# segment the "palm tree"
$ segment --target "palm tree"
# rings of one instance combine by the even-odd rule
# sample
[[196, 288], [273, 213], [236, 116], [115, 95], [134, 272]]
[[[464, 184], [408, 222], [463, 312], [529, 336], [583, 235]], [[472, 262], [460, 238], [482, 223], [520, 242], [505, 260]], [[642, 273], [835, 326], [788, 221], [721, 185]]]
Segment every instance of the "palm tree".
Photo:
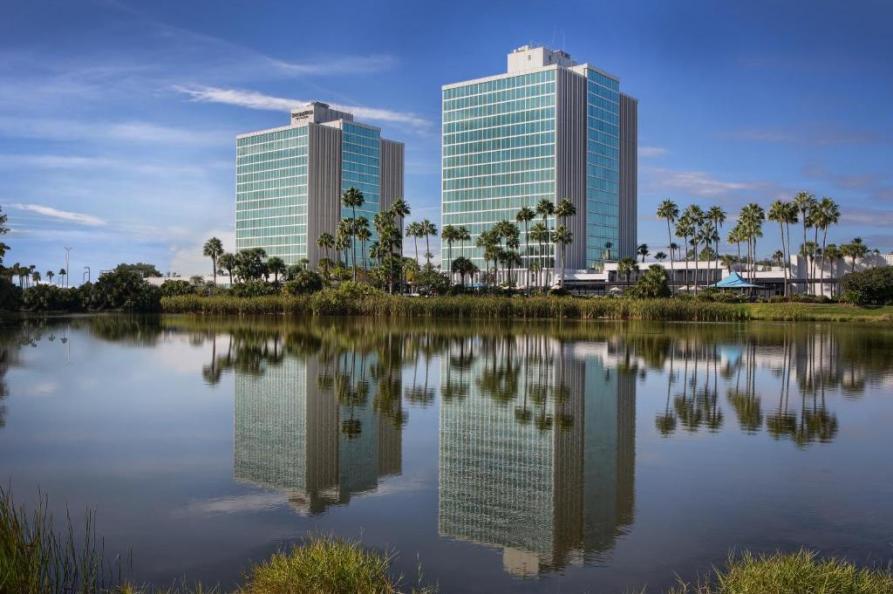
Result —
[[447, 261], [447, 270], [452, 271], [452, 243], [458, 239], [459, 232], [457, 228], [451, 225], [445, 225], [441, 231], [441, 239], [447, 243], [448, 256]]
[[762, 236], [762, 221], [765, 220], [765, 214], [763, 208], [755, 203], [751, 203], [744, 206], [739, 217], [739, 224], [741, 225], [743, 236], [748, 244], [748, 252], [750, 264], [752, 269], [750, 277], [752, 280], [756, 271], [756, 243], [758, 238]]
[[218, 259], [224, 252], [221, 240], [215, 237], [212, 237], [206, 241], [203, 247], [203, 255], [212, 259], [213, 281], [216, 286], [216, 282], [218, 267]]
[[548, 268], [548, 262], [546, 254], [546, 250], [548, 247], [547, 243], [550, 237], [550, 233], [548, 221], [548, 216], [555, 214], [555, 208], [553, 203], [547, 199], [541, 199], [536, 207], [536, 211], [542, 218], [542, 223], [545, 229], [545, 233], [543, 236], [543, 250], [542, 255], [543, 265], [543, 269]]
[[340, 220], [337, 225], [335, 247], [339, 257], [339, 264], [345, 264], [347, 260], [347, 250], [352, 246], [352, 224], [347, 220]]
[[823, 295], [825, 280], [824, 269], [826, 257], [825, 251], [827, 240], [828, 230], [831, 225], [839, 223], [840, 215], [840, 210], [838, 204], [832, 199], [827, 197], [823, 197], [816, 207], [814, 219], [814, 223], [817, 230], [822, 230], [822, 242], [821, 261], [819, 266], [820, 282], [820, 290]]
[[562, 224], [552, 233], [551, 238], [554, 244], [560, 246], [562, 265], [560, 269], [560, 281], [562, 288], [564, 285], [564, 265], [567, 245], [571, 243], [573, 239], [573, 234], [568, 230], [566, 226]]
[[41, 279], [41, 274], [38, 270], [33, 270], [31, 273], [31, 279], [36, 286], [40, 281]]
[[46, 273], [46, 277], [51, 284], [55, 275], [55, 273], [51, 270], [48, 270]]
[[371, 238], [371, 233], [369, 227], [369, 223], [368, 219], [364, 217], [360, 217], [356, 222], [356, 229], [355, 234], [357, 239], [359, 239], [361, 243], [361, 257], [362, 265], [364, 270], [368, 269], [366, 257], [366, 244]]
[[417, 242], [418, 238], [422, 237], [421, 228], [421, 223], [417, 221], [409, 224], [406, 229], [405, 233], [407, 237], [412, 237], [414, 242], [415, 250], [415, 257], [416, 261], [420, 266], [418, 251], [418, 244]]
[[330, 250], [334, 249], [336, 241], [334, 236], [330, 233], [324, 231], [317, 240], [317, 246], [324, 250], [326, 264], [324, 267], [324, 274], [328, 277], [328, 265], [331, 261], [330, 256]]
[[687, 217], [691, 223], [691, 230], [690, 234], [693, 250], [693, 257], [695, 262], [694, 279], [694, 284], [695, 294], [697, 294], [699, 285], [699, 262], [700, 256], [698, 251], [698, 247], [703, 237], [703, 227], [705, 220], [705, 216], [703, 211], [698, 205], [692, 204], [687, 207], [683, 213], [683, 217]]
[[628, 257], [622, 257], [618, 263], [618, 274], [625, 275], [626, 283], [628, 286], [630, 282], [630, 276], [633, 271], [638, 271], [639, 269], [638, 264], [634, 258]]
[[[566, 198], [563, 198], [558, 204], [555, 209], [555, 214], [560, 220], [560, 224], [566, 228], [567, 226], [567, 218], [570, 217], [575, 216], [577, 212], [574, 204]], [[564, 278], [564, 274], [563, 272], [566, 267], [565, 254], [566, 256], [566, 246], [563, 246], [562, 250], [561, 267], [562, 271], [561, 276], [562, 283]], [[566, 230], [571, 242], [573, 239], [573, 235], [567, 228]]]
[[643, 243], [638, 246], [637, 252], [642, 259], [642, 263], [644, 263], [647, 256], [650, 255], [648, 245]]
[[[823, 252], [823, 258], [827, 258], [830, 264], [829, 269], [829, 275], [832, 279], [836, 279], [837, 264], [843, 256], [840, 248], [836, 244], [832, 243], [827, 245]], [[834, 292], [834, 283], [831, 286], [832, 297]]]
[[460, 256], [453, 261], [452, 260], [451, 268], [451, 272], [455, 273], [460, 275], [460, 282], [464, 288], [465, 285], [465, 275], [472, 276], [478, 272], [478, 269], [470, 259]]
[[430, 260], [432, 255], [430, 252], [429, 237], [432, 236], [437, 237], [437, 233], [438, 233], [436, 225], [426, 218], [420, 223], [420, 232], [425, 239], [426, 249], [426, 258], [428, 267], [430, 268], [431, 264]]
[[685, 261], [685, 268], [683, 276], [687, 291], [689, 283], [688, 248], [688, 239], [694, 232], [694, 224], [687, 212], [676, 221], [675, 235], [683, 239], [682, 248]]
[[662, 251], [660, 251], [655, 254], [655, 260], [659, 262], [663, 262], [667, 257], [666, 253]]
[[218, 264], [222, 270], [225, 270], [230, 280], [230, 285], [234, 284], [233, 277], [233, 272], [237, 264], [236, 256], [231, 253], [225, 252], [218, 257]]
[[795, 205], [778, 200], [775, 200], [770, 206], [768, 216], [768, 220], [777, 222], [779, 226], [782, 250], [782, 262], [785, 286], [784, 291], [785, 297], [789, 297], [789, 270], [790, 254], [789, 231], [786, 239], [786, 230], [791, 222], [797, 222], [797, 213]]
[[530, 272], [530, 236], [529, 223], [537, 216], [534, 210], [525, 206], [520, 209], [516, 215], [516, 221], [519, 223], [523, 223], [525, 227], [525, 237], [524, 260], [523, 266], [527, 269], [528, 279], [527, 284], [529, 288]]
[[[544, 253], [545, 248], [544, 247], [545, 242], [548, 241], [549, 235], [549, 231], [545, 224], [541, 222], [537, 222], [532, 228], [530, 232], [530, 238], [539, 243], [540, 247], [540, 254]], [[542, 262], [537, 262], [538, 266], [537, 277], [537, 285], [540, 286], [543, 284], [540, 275], [543, 271], [544, 266]]]
[[860, 237], [856, 237], [849, 244], [845, 244], [841, 249], [844, 250], [846, 256], [851, 257], [851, 272], [855, 272], [855, 268], [856, 260], [860, 258], [864, 258], [868, 252], [868, 248]]
[[667, 220], [668, 242], [669, 240], [668, 248], [670, 253], [671, 271], [671, 278], [675, 277], [675, 271], [673, 271], [674, 253], [677, 246], [672, 241], [672, 232], [671, 227], [679, 215], [679, 209], [676, 203], [669, 199], [665, 199], [659, 204], [657, 211], [658, 218]]
[[274, 283], [278, 284], [279, 275], [285, 273], [287, 268], [284, 261], [280, 257], [274, 256], [270, 256], [267, 261], [266, 264], [268, 272], [274, 274]]
[[[60, 268], [57, 274], [63, 278], [67, 287], [67, 272], [65, 268]], [[63, 281], [60, 281], [60, 285], [61, 283]]]
[[709, 235], [709, 240], [714, 244], [714, 263], [718, 268], [719, 262], [719, 243], [721, 236], [722, 227], [726, 220], [727, 216], [725, 211], [720, 206], [713, 206], [706, 212], [706, 219], [712, 223], [712, 229]]
[[611, 256], [611, 252], [613, 245], [614, 244], [610, 241], [606, 241], [604, 245], [605, 251], [605, 257], [606, 261], [610, 261], [612, 259]]
[[[351, 208], [352, 214], [352, 221], [356, 221], [356, 209], [360, 207], [364, 204], [365, 200], [363, 193], [357, 189], [352, 187], [343, 193], [342, 198], [342, 204], [346, 207]], [[351, 237], [353, 273], [353, 280], [356, 281], [357, 275], [356, 243], [353, 225], [351, 225]]]
[[[812, 211], [815, 208], [816, 202], [814, 195], [804, 192], [800, 192], [794, 198], [792, 202], [799, 213], [803, 231], [803, 250], [804, 256], [806, 251], [805, 249], [807, 241], [807, 226], [810, 225]], [[809, 260], [807, 260], [806, 275], [806, 287], [808, 293], [810, 289], [809, 282]]]

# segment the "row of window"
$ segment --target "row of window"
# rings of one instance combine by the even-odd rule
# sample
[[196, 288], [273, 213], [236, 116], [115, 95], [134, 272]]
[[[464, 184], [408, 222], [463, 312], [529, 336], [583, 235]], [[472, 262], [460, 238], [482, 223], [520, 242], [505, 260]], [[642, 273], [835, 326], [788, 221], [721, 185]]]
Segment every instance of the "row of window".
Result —
[[265, 249], [269, 246], [280, 245], [301, 245], [307, 241], [307, 233], [306, 229], [297, 230], [298, 227], [277, 227], [269, 229], [259, 229], [237, 230], [236, 233], [237, 245], [243, 246], [238, 249], [243, 249], [247, 247], [261, 247]]
[[292, 195], [307, 194], [307, 188], [306, 181], [301, 178], [289, 178], [281, 180], [273, 180], [262, 182], [256, 182], [241, 184], [237, 184], [237, 199], [257, 198], [251, 194], [260, 191], [269, 190], [282, 191], [279, 195]]
[[276, 209], [285, 209], [306, 208], [306, 196], [280, 196], [274, 198], [255, 200], [237, 200], [236, 207], [236, 212], [249, 211], [265, 208]]
[[444, 202], [460, 200], [487, 200], [495, 198], [518, 196], [523, 196], [533, 194], [555, 194], [555, 183], [551, 181], [549, 182], [543, 182], [524, 184], [492, 187], [476, 189], [454, 190], [444, 190], [443, 195]]
[[479, 106], [522, 99], [544, 95], [554, 95], [556, 86], [554, 82], [547, 83], [528, 86], [521, 86], [501, 91], [475, 95], [464, 98], [443, 101], [443, 113], [456, 110], [462, 110]]
[[491, 140], [478, 141], [461, 144], [443, 146], [443, 153], [444, 157], [448, 157], [472, 153], [482, 153], [490, 151], [510, 150], [511, 149], [529, 146], [549, 144], [554, 145], [555, 139], [555, 132], [543, 132], [545, 133], [534, 134]]
[[554, 145], [549, 144], [534, 146], [525, 146], [520, 148], [476, 153], [463, 154], [456, 156], [443, 158], [443, 168], [445, 172], [451, 168], [485, 164], [493, 164], [502, 162], [529, 159], [550, 156], [554, 156]]
[[504, 113], [510, 113], [516, 111], [521, 111], [546, 107], [554, 107], [555, 97], [554, 93], [538, 96], [506, 101], [497, 103], [484, 104], [477, 107], [473, 107], [445, 112], [443, 115], [443, 120], [444, 124], [456, 121], [466, 120]]
[[480, 130], [443, 135], [443, 144], [445, 148], [450, 145], [470, 143], [517, 136], [525, 137], [545, 132], [553, 131], [555, 127], [554, 116], [542, 120], [513, 125], [508, 125]]
[[[485, 201], [481, 200], [467, 200], [447, 202], [442, 203], [442, 212], [446, 221], [452, 224], [466, 224], [490, 221], [510, 220], [514, 221], [518, 210], [524, 207], [535, 209], [540, 200], [547, 199], [554, 202], [555, 196], [547, 194], [530, 194], [516, 197], [494, 199]], [[537, 216], [537, 221], [542, 221], [541, 217]], [[548, 217], [548, 220], [554, 220], [554, 217]]]
[[246, 220], [252, 220], [271, 219], [286, 216], [301, 216], [306, 221], [307, 206], [306, 202], [301, 204], [290, 205], [275, 207], [262, 207], [249, 209], [245, 209], [237, 211], [237, 221]]
[[555, 76], [554, 70], [545, 70], [543, 71], [530, 73], [521, 75], [504, 77], [487, 81], [449, 88], [443, 90], [443, 95], [444, 99], [452, 99], [476, 94], [492, 92], [519, 86], [532, 85], [554, 80]]
[[[306, 215], [286, 215], [288, 216], [269, 217], [241, 220], [237, 218], [236, 225], [236, 229], [240, 230], [257, 229], [270, 229], [295, 228], [299, 227], [306, 232]], [[257, 236], [257, 232], [251, 235]]]
[[308, 153], [307, 146], [297, 148], [293, 148], [261, 152], [249, 155], [243, 155], [239, 154], [236, 161], [237, 167], [287, 159], [303, 158], [305, 164]]
[[506, 161], [493, 164], [486, 164], [446, 169], [443, 172], [443, 180], [470, 177], [495, 175], [505, 173], [511, 173], [532, 170], [555, 168], [554, 158], [550, 157], [512, 161]]
[[477, 177], [471, 177], [455, 179], [443, 179], [443, 190], [468, 190], [487, 187], [530, 183], [555, 180], [555, 172], [554, 167], [549, 169], [520, 171], [520, 172]]
[[237, 147], [244, 147], [276, 141], [303, 137], [307, 137], [307, 126], [290, 128], [269, 132], [263, 132], [240, 138], [237, 139]]
[[253, 145], [241, 147], [237, 148], [237, 155], [241, 157], [248, 157], [257, 154], [289, 149], [306, 149], [308, 141], [307, 136], [304, 137], [260, 143]]
[[463, 120], [443, 125], [443, 131], [444, 135], [461, 132], [466, 132], [489, 129], [511, 125], [527, 123], [547, 119], [554, 119], [555, 115], [555, 111], [554, 107], [544, 107], [544, 108], [500, 114], [469, 120]]

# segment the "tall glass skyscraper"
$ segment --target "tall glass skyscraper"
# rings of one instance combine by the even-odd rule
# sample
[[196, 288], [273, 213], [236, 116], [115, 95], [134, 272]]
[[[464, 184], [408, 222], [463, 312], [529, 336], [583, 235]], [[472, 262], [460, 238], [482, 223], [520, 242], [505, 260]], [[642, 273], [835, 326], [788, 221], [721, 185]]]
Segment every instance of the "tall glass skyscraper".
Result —
[[336, 110], [323, 103], [315, 102], [291, 112], [291, 125], [237, 136], [236, 187], [236, 250], [260, 247], [270, 256], [279, 256], [288, 264], [296, 264], [306, 257], [313, 266], [318, 263], [321, 254], [316, 242], [321, 233], [334, 233], [339, 220], [351, 216], [351, 211], [341, 208], [340, 195], [352, 187], [364, 192], [365, 203], [355, 215], [369, 219], [370, 227], [375, 214], [403, 195], [403, 144], [382, 138], [379, 128], [354, 121], [352, 114]]
[[[636, 239], [636, 100], [620, 93], [619, 79], [587, 64], [576, 64], [566, 52], [525, 46], [508, 55], [508, 71], [504, 74], [443, 86], [442, 93], [443, 126], [442, 135], [442, 225], [465, 226], [473, 239], [464, 246], [453, 247], [453, 257], [466, 256], [483, 268], [482, 250], [474, 246], [477, 236], [502, 220], [513, 221], [522, 207], [534, 209], [543, 198], [555, 204], [566, 197], [576, 206], [577, 214], [566, 222], [575, 239], [567, 251], [566, 269], [595, 267], [608, 258], [635, 254]], [[526, 268], [540, 256], [548, 267], [554, 266], [554, 249], [548, 244], [543, 254], [537, 241], [528, 241], [523, 225], [521, 229], [521, 254]], [[554, 215], [546, 218], [550, 231], [557, 227]], [[450, 266], [444, 250], [444, 269]]]

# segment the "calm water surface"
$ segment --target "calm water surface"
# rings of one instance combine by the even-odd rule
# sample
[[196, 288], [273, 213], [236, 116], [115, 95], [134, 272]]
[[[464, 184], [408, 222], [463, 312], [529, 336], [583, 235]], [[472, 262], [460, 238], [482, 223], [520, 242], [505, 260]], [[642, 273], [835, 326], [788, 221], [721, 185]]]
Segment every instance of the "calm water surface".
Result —
[[647, 586], [653, 593], [680, 576], [695, 577], [739, 546], [759, 550], [810, 548], [869, 564], [893, 560], [893, 332], [880, 327], [845, 325], [638, 325], [622, 324], [494, 326], [479, 323], [423, 325], [361, 320], [300, 321], [98, 317], [6, 324], [0, 333], [0, 477], [22, 503], [33, 504], [42, 490], [57, 517], [69, 509], [76, 524], [92, 507], [108, 553], [133, 551], [133, 578], [162, 585], [183, 577], [231, 586], [252, 562], [316, 532], [358, 538], [371, 547], [399, 550], [398, 569], [413, 576], [420, 560], [427, 581], [438, 582], [443, 592], [622, 592]]

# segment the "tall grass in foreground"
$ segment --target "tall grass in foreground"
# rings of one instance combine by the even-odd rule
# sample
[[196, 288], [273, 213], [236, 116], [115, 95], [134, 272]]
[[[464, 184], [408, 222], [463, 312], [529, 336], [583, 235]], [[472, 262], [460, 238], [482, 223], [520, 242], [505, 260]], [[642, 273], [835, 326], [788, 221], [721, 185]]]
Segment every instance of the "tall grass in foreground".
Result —
[[[390, 568], [393, 557], [363, 548], [359, 542], [340, 540], [328, 537], [320, 537], [290, 551], [275, 554], [269, 559], [253, 567], [249, 572], [246, 585], [240, 590], [240, 594], [343, 594], [352, 593], [397, 594], [401, 591], [401, 578], [391, 578]], [[419, 594], [435, 592], [431, 589], [420, 586], [412, 591]]]
[[52, 516], [48, 513], [46, 496], [41, 496], [35, 509], [30, 515], [22, 508], [16, 508], [9, 493], [0, 486], [0, 592], [35, 594], [63, 592], [91, 593], [112, 591], [107, 579], [109, 572], [104, 571], [102, 551], [96, 540], [92, 513], [87, 514], [82, 541], [77, 541], [69, 517], [66, 531], [60, 535], [56, 533]]
[[886, 571], [859, 568], [845, 561], [832, 559], [820, 559], [812, 552], [803, 550], [792, 554], [755, 555], [747, 553], [731, 557], [727, 567], [705, 578], [697, 585], [683, 584], [672, 590], [669, 594], [893, 594], [893, 575]]

